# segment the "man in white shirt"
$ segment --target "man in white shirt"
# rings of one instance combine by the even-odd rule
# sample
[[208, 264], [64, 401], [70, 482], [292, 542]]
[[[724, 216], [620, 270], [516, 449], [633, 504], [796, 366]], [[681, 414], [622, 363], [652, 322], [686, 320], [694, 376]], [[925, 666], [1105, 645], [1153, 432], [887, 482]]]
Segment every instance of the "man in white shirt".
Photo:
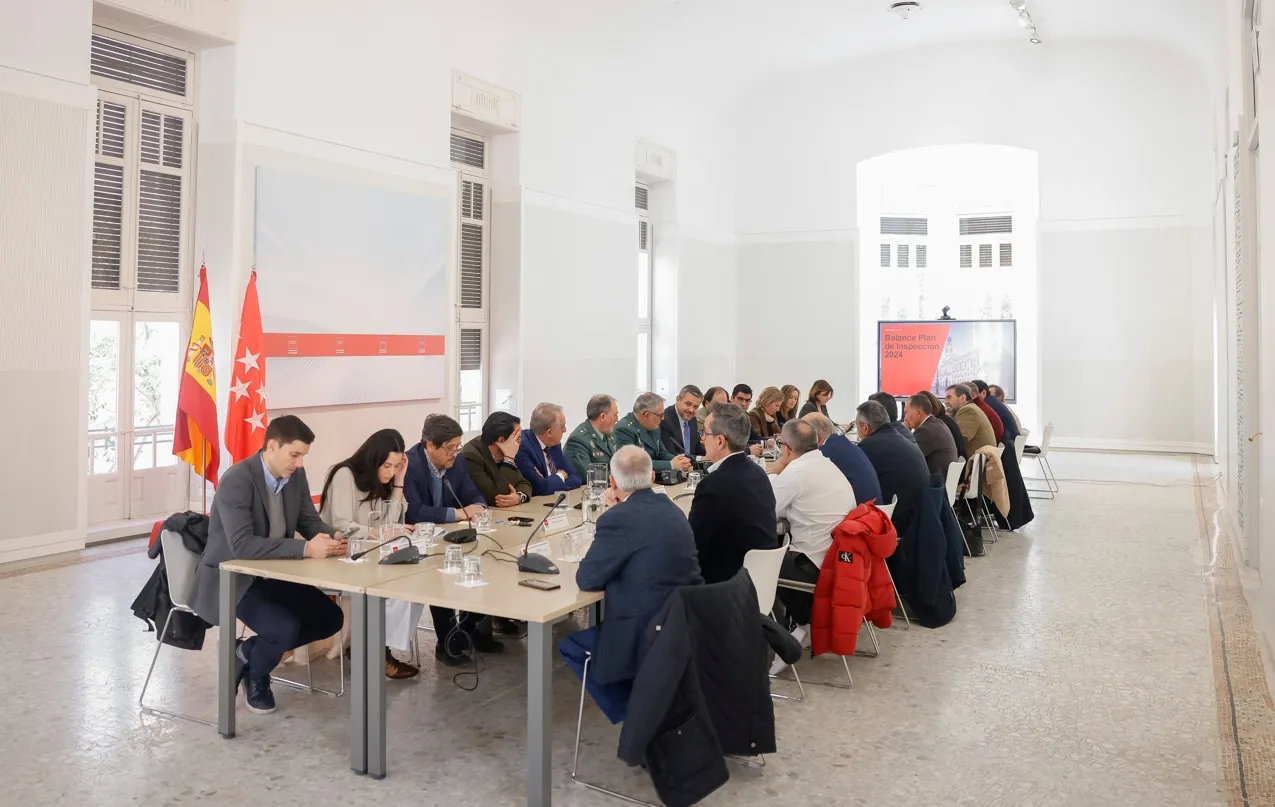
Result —
[[[818, 450], [817, 433], [810, 422], [794, 419], [785, 423], [780, 435], [781, 455], [771, 470], [770, 480], [775, 494], [776, 517], [789, 521], [791, 541], [781, 568], [781, 579], [811, 583], [817, 582], [825, 554], [832, 542], [831, 533], [857, 505], [853, 488], [837, 466]], [[812, 595], [780, 588], [778, 598], [786, 612], [788, 624], [795, 627], [792, 634], [801, 641], [808, 631], [813, 600]]]

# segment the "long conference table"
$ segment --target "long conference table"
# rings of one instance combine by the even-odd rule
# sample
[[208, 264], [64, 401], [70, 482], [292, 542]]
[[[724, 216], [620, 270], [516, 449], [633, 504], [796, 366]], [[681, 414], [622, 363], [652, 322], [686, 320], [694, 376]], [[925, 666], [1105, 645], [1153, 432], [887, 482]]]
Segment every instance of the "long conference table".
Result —
[[[395, 599], [528, 622], [526, 804], [530, 807], [548, 807], [551, 803], [552, 666], [553, 626], [574, 612], [601, 602], [601, 592], [581, 592], [575, 582], [576, 564], [561, 562], [561, 531], [544, 538], [550, 544], [549, 556], [560, 566], [561, 574], [549, 576], [521, 574], [513, 562], [500, 562], [488, 554], [481, 563], [484, 586], [469, 588], [458, 585], [459, 576], [442, 574], [444, 542], [431, 546], [428, 556], [417, 565], [381, 565], [376, 551], [358, 563], [338, 558], [294, 560], [229, 560], [220, 565], [218, 731], [226, 739], [236, 736], [235, 646], [237, 594], [245, 576], [291, 581], [347, 594], [352, 602], [350, 625], [351, 667], [349, 744], [352, 771], [379, 779], [387, 775], [386, 708], [384, 661], [386, 599]], [[493, 530], [465, 547], [467, 554], [479, 555], [493, 548], [518, 556], [531, 531], [547, 513], [553, 497], [537, 497], [514, 509], [492, 509]], [[565, 504], [571, 530], [583, 523], [583, 510], [573, 508], [583, 497], [583, 490], [571, 491]], [[545, 579], [561, 586], [548, 592], [517, 585], [524, 578]], [[663, 489], [685, 510], [690, 507], [684, 484]], [[532, 518], [532, 526], [520, 527], [508, 523], [512, 515]]]

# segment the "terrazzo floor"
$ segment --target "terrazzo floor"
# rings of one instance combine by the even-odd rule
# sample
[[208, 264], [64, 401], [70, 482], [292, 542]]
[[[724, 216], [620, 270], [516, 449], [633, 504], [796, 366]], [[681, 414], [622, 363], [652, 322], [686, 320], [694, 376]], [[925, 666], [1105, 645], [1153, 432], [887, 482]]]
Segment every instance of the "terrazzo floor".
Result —
[[[775, 703], [780, 749], [761, 770], [731, 764], [731, 782], [703, 803], [739, 807], [863, 805], [1203, 805], [1275, 803], [1275, 720], [1231, 547], [1216, 538], [1214, 467], [1182, 457], [1056, 454], [1054, 466], [1063, 488], [1056, 501], [1036, 501], [1036, 522], [988, 547], [988, 556], [968, 561], [968, 584], [958, 591], [959, 616], [945, 628], [882, 631], [879, 659], [853, 658], [854, 690], [809, 686], [806, 701]], [[153, 566], [135, 541], [0, 569], [0, 669], [9, 683], [0, 711], [0, 805], [246, 804], [273, 805], [399, 804], [492, 807], [523, 804], [525, 648], [519, 643], [504, 657], [489, 658], [476, 692], [462, 692], [428, 660], [419, 680], [389, 682], [389, 776], [378, 783], [348, 772], [347, 701], [275, 687], [280, 709], [274, 716], [249, 715], [240, 701], [238, 738], [224, 741], [211, 728], [139, 713], [136, 700], [155, 645], [127, 608]], [[215, 635], [200, 653], [163, 649], [148, 697], [152, 703], [214, 719]], [[568, 781], [579, 685], [561, 665], [554, 675], [554, 805], [619, 804]], [[614, 758], [617, 733], [591, 706], [587, 708], [581, 774], [650, 800], [649, 782]], [[803, 680], [830, 681], [841, 675], [839, 661], [802, 662]], [[321, 683], [335, 684], [336, 663], [323, 661], [314, 668]], [[422, 633], [424, 651], [432, 651], [432, 634]]]

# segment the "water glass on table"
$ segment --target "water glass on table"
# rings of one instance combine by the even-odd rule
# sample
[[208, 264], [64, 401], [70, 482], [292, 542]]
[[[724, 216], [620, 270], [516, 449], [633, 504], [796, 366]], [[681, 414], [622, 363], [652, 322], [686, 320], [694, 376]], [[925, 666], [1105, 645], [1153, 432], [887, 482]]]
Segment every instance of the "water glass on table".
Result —
[[415, 524], [414, 530], [411, 543], [424, 555], [428, 553], [434, 542], [434, 538], [435, 524], [428, 522], [420, 522]]
[[449, 574], [457, 574], [461, 573], [464, 556], [463, 548], [458, 545], [450, 545], [446, 548], [443, 572]]
[[477, 556], [468, 556], [463, 558], [460, 583], [465, 584], [474, 584], [482, 581], [481, 564], [481, 558]]
[[483, 533], [491, 529], [491, 515], [490, 510], [484, 507], [480, 509], [475, 515], [473, 521], [473, 527]]
[[562, 560], [574, 563], [581, 561], [581, 551], [582, 535], [580, 530], [569, 530], [563, 534], [561, 538]]
[[702, 478], [702, 473], [698, 471], [692, 471], [688, 473], [686, 488], [687, 493], [695, 491]]

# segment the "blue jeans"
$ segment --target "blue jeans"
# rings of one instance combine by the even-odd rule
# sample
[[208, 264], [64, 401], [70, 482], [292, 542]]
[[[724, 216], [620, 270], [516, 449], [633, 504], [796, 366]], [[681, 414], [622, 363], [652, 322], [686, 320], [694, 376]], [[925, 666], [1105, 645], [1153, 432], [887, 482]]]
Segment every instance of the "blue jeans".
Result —
[[[591, 697], [613, 725], [622, 723], [625, 719], [632, 689], [632, 681], [624, 681], [602, 684], [591, 674], [586, 683], [586, 689]], [[565, 636], [559, 646], [560, 654], [579, 679], [583, 677], [584, 664], [587, 656], [596, 652], [596, 646], [600, 628], [596, 626]]]

